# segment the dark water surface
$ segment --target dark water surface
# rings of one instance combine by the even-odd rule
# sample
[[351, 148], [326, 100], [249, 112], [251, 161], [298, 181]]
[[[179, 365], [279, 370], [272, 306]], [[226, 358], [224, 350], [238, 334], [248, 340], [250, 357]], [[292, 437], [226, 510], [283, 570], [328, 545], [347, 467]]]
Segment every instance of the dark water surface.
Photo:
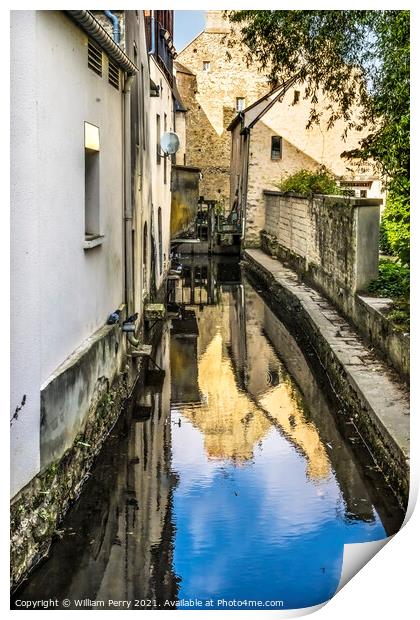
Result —
[[[139, 394], [133, 408], [124, 414], [110, 436], [79, 499], [68, 514], [48, 557], [14, 596], [14, 603], [52, 598], [70, 600], [70, 608], [94, 609], [97, 600], [107, 608], [116, 608], [116, 601], [131, 601], [131, 608], [188, 607], [191, 598], [195, 608], [205, 609], [206, 601], [213, 600], [212, 609], [253, 607], [252, 601], [261, 601], [264, 608], [294, 608], [314, 605], [332, 597], [340, 578], [344, 543], [379, 540], [397, 531], [404, 517], [348, 420], [344, 419], [311, 362], [311, 352], [307, 354], [247, 280], [236, 282], [229, 267], [202, 259], [186, 264], [182, 288], [175, 293], [190, 309], [187, 319], [166, 324], [155, 359], [166, 371], [163, 387]], [[153, 406], [150, 420], [138, 419], [146, 404]]]

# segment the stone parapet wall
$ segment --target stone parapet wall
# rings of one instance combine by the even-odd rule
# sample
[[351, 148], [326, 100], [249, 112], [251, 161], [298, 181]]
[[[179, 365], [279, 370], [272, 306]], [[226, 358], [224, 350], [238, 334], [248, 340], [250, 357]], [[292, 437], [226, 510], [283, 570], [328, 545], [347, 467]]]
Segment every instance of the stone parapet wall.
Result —
[[379, 215], [381, 199], [359, 199], [316, 195], [311, 198], [274, 191], [265, 191], [265, 226], [261, 233], [261, 247], [268, 254], [279, 259], [292, 268], [305, 280], [327, 296], [335, 305], [357, 328], [366, 341], [375, 346], [382, 355], [399, 373], [404, 380], [409, 380], [409, 337], [396, 329], [387, 317], [384, 303], [390, 305], [392, 300], [378, 300], [365, 294], [370, 282], [377, 277], [378, 269]]
[[311, 198], [277, 192], [265, 191], [265, 231], [275, 239], [299, 264], [306, 271], [322, 271], [322, 275], [333, 279], [337, 286], [351, 291], [364, 290], [377, 275], [379, 234], [379, 214], [381, 201], [374, 199], [357, 199], [316, 195]]

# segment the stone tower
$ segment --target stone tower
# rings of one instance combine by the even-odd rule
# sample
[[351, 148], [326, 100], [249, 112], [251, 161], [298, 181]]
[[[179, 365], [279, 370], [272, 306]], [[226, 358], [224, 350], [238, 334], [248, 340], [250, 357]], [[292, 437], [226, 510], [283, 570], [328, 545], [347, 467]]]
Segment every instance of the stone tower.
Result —
[[205, 32], [220, 33], [228, 33], [230, 29], [229, 22], [224, 16], [223, 11], [219, 10], [210, 10], [205, 12], [206, 13], [205, 26]]
[[204, 175], [200, 185], [200, 194], [207, 199], [223, 200], [227, 209], [229, 202], [231, 137], [226, 128], [239, 110], [255, 101], [269, 90], [267, 78], [256, 65], [248, 65], [246, 61], [246, 51], [239, 42], [239, 38], [231, 35], [231, 25], [222, 11], [207, 11], [205, 29], [179, 53], [175, 64], [178, 86], [183, 103], [187, 109], [186, 118], [186, 131], [187, 135], [185, 159], [186, 165], [199, 167]]

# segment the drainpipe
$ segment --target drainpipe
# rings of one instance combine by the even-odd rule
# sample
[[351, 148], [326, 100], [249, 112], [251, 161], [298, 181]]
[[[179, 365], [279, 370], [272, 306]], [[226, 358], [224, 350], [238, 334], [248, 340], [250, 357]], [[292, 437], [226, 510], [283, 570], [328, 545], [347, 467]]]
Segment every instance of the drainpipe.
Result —
[[120, 42], [120, 34], [119, 21], [118, 17], [111, 12], [112, 11], [106, 10], [108, 11], [104, 11], [104, 14], [109, 18], [113, 25], [113, 39], [115, 43], [119, 44]]
[[126, 75], [123, 92], [124, 96], [124, 220], [125, 242], [125, 279], [126, 291], [127, 315], [134, 313], [133, 274], [132, 231], [133, 211], [132, 202], [131, 179], [131, 104], [130, 100], [131, 92], [131, 86], [134, 79], [134, 75]]
[[250, 129], [245, 134], [246, 143], [245, 158], [245, 165], [243, 169], [242, 196], [242, 202], [241, 206], [242, 210], [241, 241], [244, 241], [245, 235], [245, 227], [247, 215], [247, 207], [248, 185], [248, 173], [249, 163], [250, 141]]
[[154, 55], [156, 51], [156, 39], [155, 16], [155, 12], [153, 9], [151, 12], [150, 28], [151, 26], [151, 48], [148, 53], [151, 55]]

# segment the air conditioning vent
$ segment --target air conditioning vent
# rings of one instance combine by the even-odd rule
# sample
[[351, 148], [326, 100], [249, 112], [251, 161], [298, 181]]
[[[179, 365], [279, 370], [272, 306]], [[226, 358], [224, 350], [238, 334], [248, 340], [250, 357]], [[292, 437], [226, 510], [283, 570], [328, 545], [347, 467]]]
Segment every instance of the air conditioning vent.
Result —
[[100, 48], [96, 46], [93, 42], [89, 40], [88, 43], [88, 66], [100, 76], [102, 76], [102, 52]]
[[109, 83], [113, 86], [118, 90], [119, 90], [120, 84], [120, 75], [119, 68], [110, 58], [109, 60], [109, 64], [108, 79]]

